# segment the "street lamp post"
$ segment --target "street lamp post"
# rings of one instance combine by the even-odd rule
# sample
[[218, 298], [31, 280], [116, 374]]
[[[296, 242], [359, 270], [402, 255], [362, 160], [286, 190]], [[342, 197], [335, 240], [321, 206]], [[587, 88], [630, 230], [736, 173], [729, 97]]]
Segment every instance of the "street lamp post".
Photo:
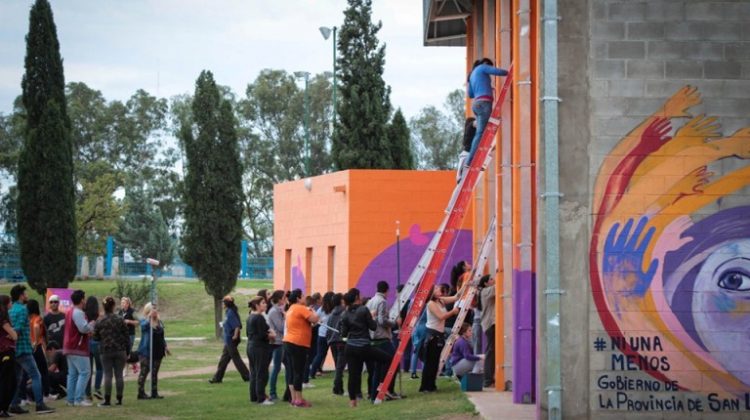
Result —
[[304, 95], [304, 135], [305, 133], [304, 142], [304, 172], [305, 178], [310, 177], [310, 152], [309, 145], [310, 141], [309, 136], [309, 94], [308, 89], [310, 73], [305, 71], [294, 72], [295, 77], [304, 79], [305, 84]]
[[337, 80], [336, 69], [336, 37], [337, 27], [333, 26], [332, 28], [326, 27], [320, 27], [319, 30], [326, 41], [332, 34], [333, 36], [332, 42], [333, 48], [333, 75], [332, 98], [333, 115], [332, 120], [332, 138], [335, 133], [335, 127], [337, 103], [336, 98], [337, 85], [336, 80]]

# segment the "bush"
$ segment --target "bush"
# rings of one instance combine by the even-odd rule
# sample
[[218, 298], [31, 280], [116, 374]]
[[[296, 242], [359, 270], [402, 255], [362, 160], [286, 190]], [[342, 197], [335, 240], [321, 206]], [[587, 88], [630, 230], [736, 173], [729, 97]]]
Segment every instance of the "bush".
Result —
[[139, 281], [118, 279], [115, 287], [110, 290], [118, 300], [126, 296], [130, 298], [134, 309], [139, 308], [150, 300], [150, 292], [151, 288], [150, 281], [149, 282], [145, 276]]

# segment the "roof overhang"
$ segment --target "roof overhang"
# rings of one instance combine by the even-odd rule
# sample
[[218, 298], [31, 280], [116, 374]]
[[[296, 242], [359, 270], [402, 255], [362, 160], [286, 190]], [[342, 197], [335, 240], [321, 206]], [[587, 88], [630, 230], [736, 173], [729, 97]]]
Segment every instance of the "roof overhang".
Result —
[[423, 0], [424, 34], [424, 46], [466, 46], [466, 40], [467, 30], [466, 19], [471, 13], [471, 0]]

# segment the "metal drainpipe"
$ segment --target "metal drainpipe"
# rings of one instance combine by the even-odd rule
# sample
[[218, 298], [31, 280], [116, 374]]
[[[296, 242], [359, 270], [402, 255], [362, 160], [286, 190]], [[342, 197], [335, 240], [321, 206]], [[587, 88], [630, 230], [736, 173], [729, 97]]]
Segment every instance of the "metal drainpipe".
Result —
[[563, 292], [560, 288], [559, 211], [559, 202], [562, 195], [559, 191], [558, 142], [558, 102], [557, 83], [558, 79], [557, 38], [558, 13], [556, 0], [544, 0], [543, 31], [543, 97], [545, 173], [545, 192], [542, 196], [545, 204], [545, 225], [547, 290], [545, 290], [547, 339], [546, 389], [548, 400], [548, 419], [562, 419], [561, 357], [560, 328], [561, 319], [560, 310], [560, 296]]

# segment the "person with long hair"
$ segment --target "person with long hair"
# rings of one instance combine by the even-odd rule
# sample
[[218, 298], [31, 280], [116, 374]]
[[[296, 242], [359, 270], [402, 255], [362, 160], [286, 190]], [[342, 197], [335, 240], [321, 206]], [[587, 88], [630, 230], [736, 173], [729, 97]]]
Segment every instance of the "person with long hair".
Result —
[[361, 393], [361, 377], [363, 364], [368, 360], [376, 363], [388, 363], [391, 359], [391, 355], [379, 348], [370, 345], [370, 331], [376, 331], [377, 324], [368, 308], [362, 304], [360, 293], [359, 289], [353, 288], [348, 291], [344, 297], [347, 307], [341, 323], [341, 335], [347, 339], [345, 350], [347, 363], [349, 371], [348, 384], [348, 392], [351, 407], [357, 407], [357, 398]]
[[445, 344], [445, 320], [459, 313], [459, 308], [454, 308], [450, 311], [445, 309], [445, 304], [455, 302], [457, 296], [445, 296], [443, 287], [437, 287], [433, 286], [427, 306], [426, 336], [423, 340], [424, 363], [420, 387], [419, 391], [428, 393], [437, 391], [436, 381], [438, 372], [440, 355]]
[[138, 363], [137, 356], [133, 352], [133, 346], [135, 341], [136, 331], [136, 327], [139, 323], [135, 316], [135, 311], [133, 307], [131, 299], [127, 296], [123, 296], [120, 301], [120, 309], [117, 314], [123, 319], [127, 327], [129, 336], [129, 345], [127, 350], [128, 358], [127, 362], [132, 364], [133, 373], [138, 374]]
[[27, 303], [27, 308], [29, 313], [30, 333], [33, 355], [34, 359], [40, 374], [42, 386], [42, 392], [45, 398], [48, 398], [50, 394], [49, 375], [46, 357], [46, 352], [47, 336], [44, 321], [41, 315], [40, 306], [38, 300], [30, 299]]
[[343, 294], [337, 292], [331, 299], [331, 304], [333, 305], [333, 309], [327, 321], [327, 343], [331, 349], [335, 365], [335, 373], [332, 392], [336, 395], [344, 395], [343, 380], [343, 372], [346, 366], [345, 342], [340, 333], [341, 326], [340, 326], [343, 315], [346, 308], [344, 305]]
[[116, 383], [116, 404], [121, 406], [124, 389], [123, 372], [126, 361], [126, 354], [130, 346], [129, 333], [125, 320], [121, 317], [114, 314], [114, 310], [116, 303], [113, 297], [108, 296], [103, 299], [104, 315], [97, 322], [94, 329], [93, 338], [100, 343], [100, 354], [104, 375], [104, 402], [98, 405], [105, 407], [111, 405], [112, 387], [112, 379], [114, 376]]
[[92, 406], [91, 402], [84, 399], [86, 387], [90, 377], [91, 369], [89, 358], [90, 357], [89, 336], [93, 331], [94, 323], [87, 320], [84, 310], [85, 300], [85, 291], [76, 289], [71, 295], [70, 299], [73, 305], [66, 313], [63, 346], [63, 353], [66, 357], [66, 362], [68, 370], [67, 381], [67, 406]]
[[322, 298], [322, 305], [316, 312], [319, 318], [319, 324], [317, 336], [315, 339], [317, 339], [317, 353], [312, 362], [310, 370], [310, 377], [314, 378], [319, 371], [322, 371], [322, 366], [327, 356], [328, 350], [329, 348], [327, 340], [327, 321], [333, 309], [333, 305], [332, 300], [334, 293], [329, 291], [324, 294]]
[[509, 75], [507, 71], [503, 69], [495, 67], [492, 61], [488, 57], [474, 62], [473, 68], [467, 80], [467, 91], [468, 97], [472, 99], [472, 110], [476, 118], [476, 130], [465, 165], [469, 166], [476, 152], [484, 130], [491, 114], [493, 101], [493, 90], [490, 76], [504, 76]]
[[245, 382], [249, 381], [249, 374], [248, 369], [238, 351], [238, 346], [241, 341], [241, 333], [242, 324], [238, 314], [238, 310], [233, 297], [227, 295], [222, 300], [225, 311], [225, 318], [222, 324], [224, 345], [222, 353], [215, 373], [208, 383], [221, 383], [228, 365], [231, 360]]
[[[149, 302], [144, 307], [140, 323], [141, 329], [141, 342], [138, 349], [140, 366], [140, 371], [138, 379], [138, 392], [137, 397], [139, 400], [148, 399], [159, 399], [163, 398], [158, 392], [158, 374], [162, 360], [165, 355], [171, 355], [165, 339], [165, 329], [155, 305]], [[151, 376], [151, 395], [146, 394], [144, 388], [146, 380], [151, 370], [150, 357], [151, 338], [153, 335], [153, 373]]]
[[250, 361], [250, 380], [249, 389], [251, 402], [256, 402], [262, 405], [273, 405], [274, 403], [265, 393], [266, 385], [268, 381], [269, 367], [271, 356], [270, 341], [275, 338], [275, 333], [270, 328], [265, 318], [267, 306], [266, 300], [261, 296], [257, 296], [249, 301], [248, 307], [252, 310], [247, 320], [247, 335], [248, 339], [247, 350], [247, 354]]
[[[86, 390], [86, 394], [89, 399], [92, 399], [91, 385], [92, 379], [94, 383], [94, 389], [93, 396], [101, 400], [103, 396], [101, 392], [101, 386], [103, 378], [103, 368], [101, 360], [101, 355], [99, 343], [100, 342], [91, 337], [90, 342], [90, 360], [91, 370], [93, 373], [95, 365], [95, 374], [90, 377]], [[94, 296], [89, 296], [86, 301], [84, 310], [89, 321], [94, 323], [100, 318], [100, 307], [98, 299]]]
[[[285, 315], [285, 307], [287, 302], [286, 293], [282, 290], [276, 290], [271, 294], [270, 299], [271, 308], [268, 312], [268, 322], [270, 329], [274, 331], [274, 337], [270, 344], [272, 364], [270, 376], [269, 389], [270, 398], [273, 402], [278, 399], [277, 390], [277, 379], [281, 368], [283, 356], [283, 343]], [[286, 380], [286, 389], [288, 388], [289, 382], [288, 369], [285, 370]]]
[[8, 312], [10, 307], [11, 301], [9, 296], [5, 295], [0, 295], [0, 417], [5, 418], [11, 417], [8, 410], [16, 390], [16, 372], [15, 351], [16, 343], [18, 336], [11, 324]]
[[302, 387], [305, 369], [305, 363], [312, 339], [312, 326], [319, 321], [317, 314], [305, 304], [303, 293], [300, 289], [295, 289], [289, 296], [290, 305], [286, 315], [284, 340], [284, 353], [291, 371], [292, 382], [289, 386], [291, 397], [291, 405], [298, 407], [311, 407], [310, 403], [303, 398]]
[[455, 295], [465, 282], [468, 281], [471, 274], [472, 267], [468, 262], [462, 260], [452, 267], [450, 275], [450, 295]]

